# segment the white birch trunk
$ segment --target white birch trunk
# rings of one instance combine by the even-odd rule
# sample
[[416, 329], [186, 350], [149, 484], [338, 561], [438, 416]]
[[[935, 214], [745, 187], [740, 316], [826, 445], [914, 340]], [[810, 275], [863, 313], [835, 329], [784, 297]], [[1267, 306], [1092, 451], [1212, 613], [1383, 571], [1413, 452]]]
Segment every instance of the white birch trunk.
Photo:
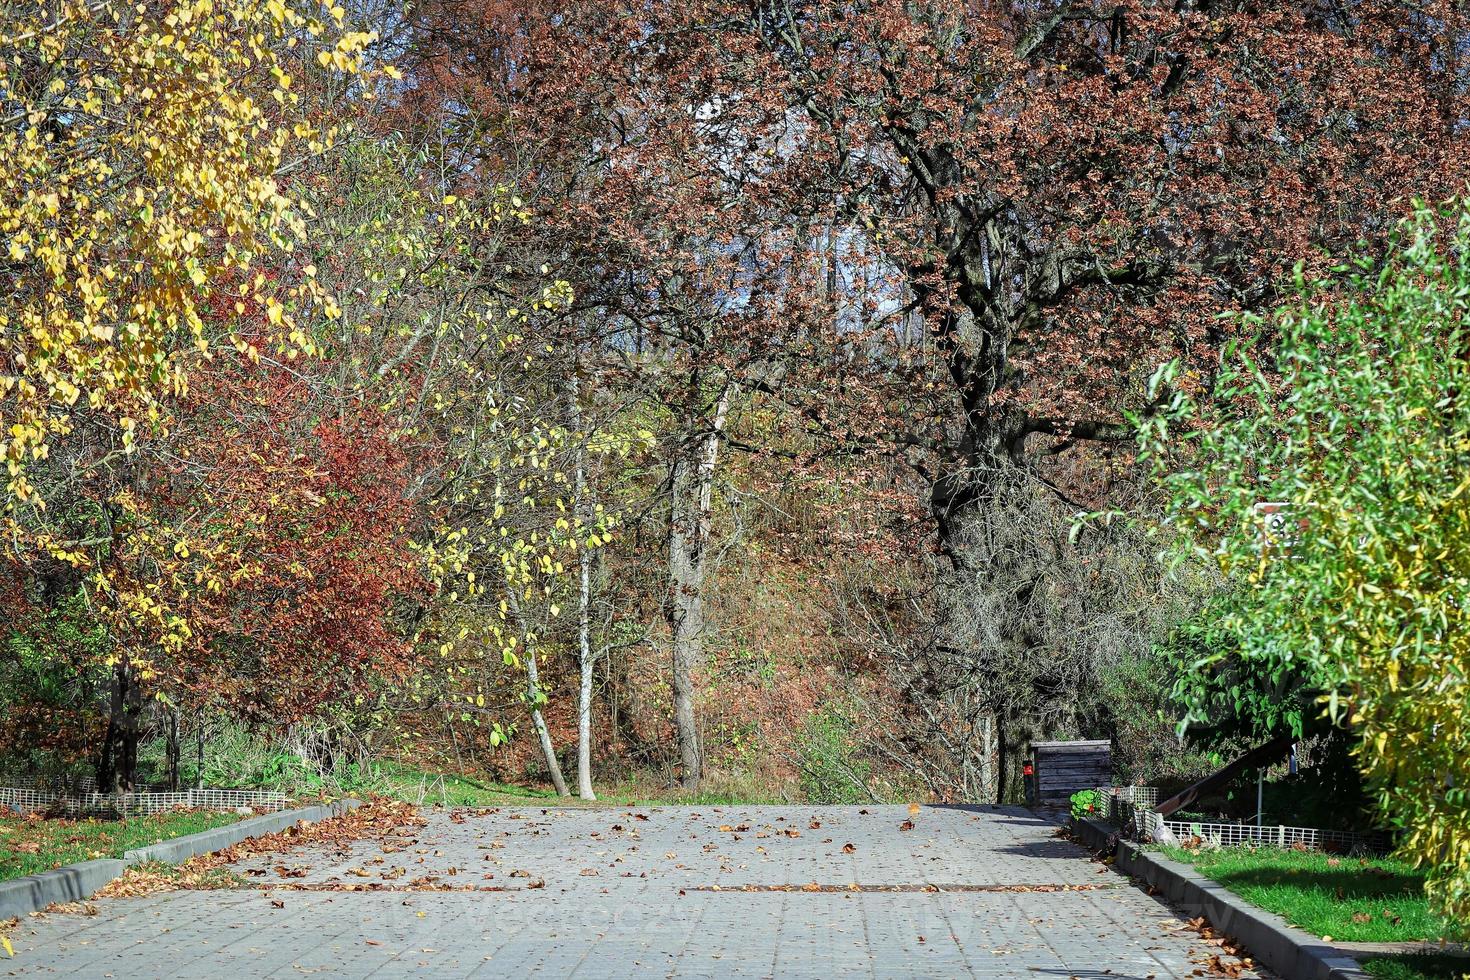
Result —
[[577, 440], [573, 507], [578, 536], [580, 581], [578, 630], [580, 678], [578, 708], [577, 780], [579, 797], [585, 800], [595, 800], [591, 768], [591, 724], [594, 657], [591, 646], [591, 575], [592, 553], [586, 543], [585, 536], [591, 523], [592, 512], [585, 472], [585, 435], [582, 431], [578, 381], [574, 364], [569, 386], [573, 434]]
[[694, 670], [703, 661], [704, 615], [704, 592], [706, 572], [706, 548], [710, 536], [713, 485], [720, 439], [729, 409], [730, 389], [727, 383], [718, 398], [712, 423], [688, 457], [683, 450], [674, 462], [671, 483], [672, 500], [669, 539], [669, 599], [665, 610], [672, 641], [672, 672], [675, 722], [680, 753], [681, 783], [687, 789], [697, 788], [703, 777], [702, 747], [696, 712]]

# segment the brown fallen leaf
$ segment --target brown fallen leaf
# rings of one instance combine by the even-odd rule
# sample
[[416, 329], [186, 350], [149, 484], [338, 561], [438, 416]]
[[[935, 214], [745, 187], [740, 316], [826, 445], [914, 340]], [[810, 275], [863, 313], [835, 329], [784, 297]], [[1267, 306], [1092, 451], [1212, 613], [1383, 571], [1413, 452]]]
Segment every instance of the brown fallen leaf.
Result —
[[842, 851], [849, 854], [854, 853], [856, 849], [855, 845], [850, 842], [843, 845]]

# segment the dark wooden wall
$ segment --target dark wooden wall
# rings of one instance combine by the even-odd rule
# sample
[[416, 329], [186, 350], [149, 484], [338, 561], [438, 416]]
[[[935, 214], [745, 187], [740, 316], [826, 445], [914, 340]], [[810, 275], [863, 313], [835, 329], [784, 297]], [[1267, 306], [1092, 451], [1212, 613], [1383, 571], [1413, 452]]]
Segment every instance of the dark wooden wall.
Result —
[[1049, 741], [1032, 743], [1032, 747], [1039, 801], [1043, 803], [1066, 803], [1072, 794], [1080, 790], [1109, 785], [1112, 777], [1111, 746], [1108, 740], [1090, 741]]

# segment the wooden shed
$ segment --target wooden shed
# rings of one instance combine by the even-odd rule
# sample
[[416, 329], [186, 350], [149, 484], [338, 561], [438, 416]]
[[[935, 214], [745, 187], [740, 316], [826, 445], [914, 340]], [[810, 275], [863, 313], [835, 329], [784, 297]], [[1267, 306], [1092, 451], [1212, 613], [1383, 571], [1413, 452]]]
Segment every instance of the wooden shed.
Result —
[[1044, 741], [1032, 743], [1032, 749], [1038, 800], [1042, 804], [1066, 804], [1074, 792], [1109, 785], [1112, 777], [1111, 756], [1111, 744], [1109, 740], [1091, 740], [1087, 741]]

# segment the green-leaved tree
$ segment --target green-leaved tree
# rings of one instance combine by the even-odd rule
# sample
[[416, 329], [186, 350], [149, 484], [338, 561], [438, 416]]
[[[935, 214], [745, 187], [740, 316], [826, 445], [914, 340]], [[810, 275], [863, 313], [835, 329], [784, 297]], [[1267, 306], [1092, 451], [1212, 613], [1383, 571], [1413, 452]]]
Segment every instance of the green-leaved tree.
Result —
[[[1388, 820], [1401, 830], [1403, 852], [1430, 869], [1430, 897], [1452, 921], [1470, 922], [1470, 332], [1470, 203], [1442, 211], [1421, 210], [1401, 228], [1384, 257], [1358, 259], [1334, 282], [1298, 282], [1298, 299], [1273, 319], [1274, 350], [1258, 353], [1243, 345], [1226, 353], [1223, 376], [1208, 408], [1176, 395], [1167, 412], [1144, 423], [1143, 435], [1171, 491], [1174, 521], [1192, 528], [1195, 547], [1221, 565], [1243, 594], [1222, 625], [1240, 644], [1230, 655], [1282, 676], [1302, 677], [1324, 693], [1321, 708], [1359, 737], [1358, 760]], [[1260, 502], [1285, 504], [1274, 528]], [[1167, 385], [1175, 369], [1164, 369], [1155, 382]]]

